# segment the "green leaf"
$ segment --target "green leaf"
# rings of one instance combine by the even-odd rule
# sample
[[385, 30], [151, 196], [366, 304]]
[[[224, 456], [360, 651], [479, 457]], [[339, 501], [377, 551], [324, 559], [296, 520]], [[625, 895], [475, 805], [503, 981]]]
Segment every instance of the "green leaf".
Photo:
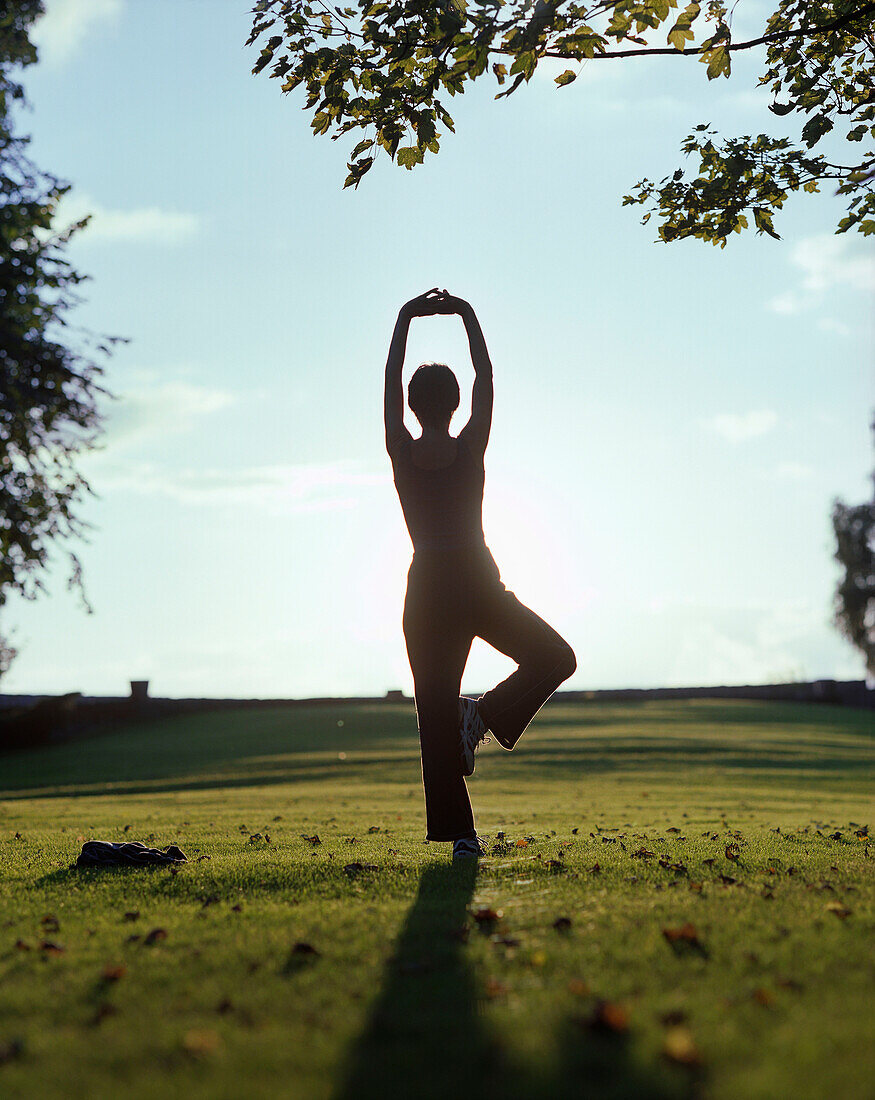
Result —
[[833, 126], [832, 120], [824, 114], [817, 114], [808, 120], [802, 130], [802, 137], [809, 149], [818, 142], [822, 136], [832, 130]]
[[722, 75], [729, 77], [731, 68], [731, 61], [729, 51], [723, 46], [719, 46], [703, 58], [708, 60], [707, 73], [708, 80], [712, 80]]
[[771, 216], [767, 211], [760, 208], [755, 208], [753, 212], [758, 232], [764, 232], [776, 240], [780, 240], [780, 237], [774, 229]]
[[555, 79], [555, 83], [560, 86], [564, 86], [571, 83], [576, 80], [578, 74], [571, 70], [566, 70]]
[[398, 164], [410, 170], [416, 165], [423, 162], [423, 153], [415, 146], [406, 146], [398, 149], [396, 155]]

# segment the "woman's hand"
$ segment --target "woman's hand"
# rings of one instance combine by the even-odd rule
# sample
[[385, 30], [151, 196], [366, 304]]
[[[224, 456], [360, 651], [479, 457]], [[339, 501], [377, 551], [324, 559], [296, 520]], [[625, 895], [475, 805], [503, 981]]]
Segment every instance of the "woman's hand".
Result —
[[412, 299], [403, 306], [401, 312], [409, 318], [439, 315], [448, 315], [457, 314], [463, 316], [472, 309], [468, 303], [462, 299], [449, 294], [446, 289], [431, 288], [432, 289]]
[[400, 312], [409, 318], [435, 315], [438, 311], [438, 305], [442, 298], [442, 292], [436, 287], [412, 299], [403, 305]]

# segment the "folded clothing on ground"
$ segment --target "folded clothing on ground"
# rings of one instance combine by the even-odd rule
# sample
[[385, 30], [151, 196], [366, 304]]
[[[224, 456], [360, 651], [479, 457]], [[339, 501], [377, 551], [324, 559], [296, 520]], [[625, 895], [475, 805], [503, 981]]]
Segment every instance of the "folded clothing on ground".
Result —
[[169, 845], [162, 849], [148, 847], [140, 842], [124, 842], [88, 841], [83, 844], [83, 848], [76, 861], [76, 866], [82, 867], [155, 864], [164, 865], [186, 862], [187, 858], [177, 845]]

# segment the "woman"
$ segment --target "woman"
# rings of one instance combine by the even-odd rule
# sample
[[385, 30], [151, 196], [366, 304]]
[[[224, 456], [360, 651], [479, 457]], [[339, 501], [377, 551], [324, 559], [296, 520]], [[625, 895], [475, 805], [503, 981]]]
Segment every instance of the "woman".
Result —
[[[464, 776], [474, 772], [474, 753], [490, 732], [502, 747], [511, 750], [545, 701], [577, 668], [573, 649], [547, 624], [506, 589], [484, 539], [481, 516], [484, 481], [484, 454], [490, 431], [493, 400], [492, 367], [479, 323], [470, 304], [435, 288], [405, 304], [399, 312], [386, 365], [385, 394], [386, 444], [403, 513], [414, 547], [404, 608], [403, 627], [414, 682], [429, 841], [454, 841], [453, 858], [478, 857], [486, 852], [476, 832]], [[475, 374], [471, 418], [456, 438], [449, 434], [450, 421], [459, 403], [459, 384], [449, 367], [434, 362], [418, 367], [408, 386], [408, 403], [423, 429], [417, 440], [405, 428], [402, 376], [408, 330], [412, 318], [457, 313], [465, 323]], [[476, 700], [459, 697], [462, 676], [475, 635], [515, 660], [519, 667], [502, 683]]]

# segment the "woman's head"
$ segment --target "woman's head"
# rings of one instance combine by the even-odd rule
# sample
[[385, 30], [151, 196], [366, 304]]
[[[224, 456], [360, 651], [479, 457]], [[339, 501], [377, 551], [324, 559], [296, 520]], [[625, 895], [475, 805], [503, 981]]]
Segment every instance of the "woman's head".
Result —
[[408, 404], [423, 428], [442, 428], [447, 427], [460, 401], [460, 392], [458, 382], [452, 371], [445, 363], [427, 363], [420, 366], [414, 373], [408, 386]]

